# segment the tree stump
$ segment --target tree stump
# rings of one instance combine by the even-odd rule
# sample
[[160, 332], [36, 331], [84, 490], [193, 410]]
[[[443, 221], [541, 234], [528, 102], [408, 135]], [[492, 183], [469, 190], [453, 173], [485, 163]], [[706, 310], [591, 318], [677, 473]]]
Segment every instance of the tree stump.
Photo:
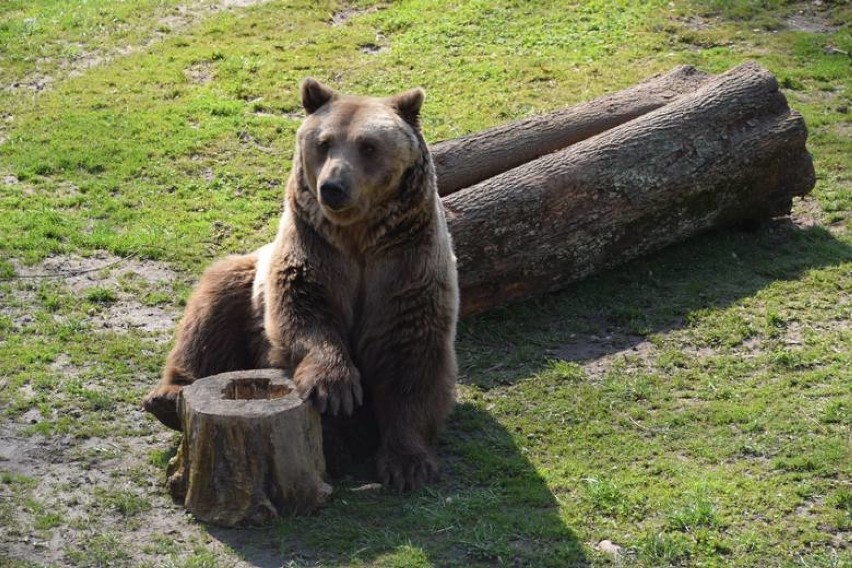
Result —
[[279, 369], [265, 369], [224, 373], [200, 379], [183, 389], [179, 402], [179, 412], [183, 426], [183, 438], [177, 455], [170, 464], [168, 486], [173, 498], [200, 520], [218, 525], [231, 527], [269, 524], [281, 515], [310, 512], [327, 499], [332, 488], [323, 481], [325, 473], [320, 416], [311, 404], [301, 400], [292, 382]]

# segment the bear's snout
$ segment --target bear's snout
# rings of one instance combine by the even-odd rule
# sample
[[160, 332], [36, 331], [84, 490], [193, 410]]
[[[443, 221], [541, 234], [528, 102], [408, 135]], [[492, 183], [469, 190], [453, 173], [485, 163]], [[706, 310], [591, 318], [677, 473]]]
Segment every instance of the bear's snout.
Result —
[[324, 181], [319, 188], [320, 199], [323, 205], [334, 211], [338, 211], [347, 208], [351, 203], [351, 193], [344, 184], [336, 181]]

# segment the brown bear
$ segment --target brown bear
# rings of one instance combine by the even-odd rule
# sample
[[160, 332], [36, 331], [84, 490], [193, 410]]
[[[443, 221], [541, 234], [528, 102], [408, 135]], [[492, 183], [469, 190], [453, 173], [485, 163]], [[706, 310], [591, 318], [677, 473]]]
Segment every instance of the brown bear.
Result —
[[181, 429], [175, 403], [180, 389], [198, 378], [227, 371], [273, 366], [289, 370], [302, 396], [311, 399], [323, 414], [324, 431], [342, 433], [343, 439], [326, 437], [325, 455], [332, 464], [352, 446], [375, 449], [378, 477], [385, 485], [402, 490], [415, 489], [436, 479], [438, 466], [432, 445], [454, 402], [457, 369], [454, 344], [459, 302], [456, 267], [430, 153], [420, 131], [419, 118], [424, 92], [418, 88], [385, 99], [340, 94], [311, 78], [301, 84], [302, 103], [308, 115], [297, 132], [296, 151], [276, 240], [251, 254], [226, 258], [207, 270], [189, 301], [159, 386], [146, 396], [144, 407], [169, 427]]

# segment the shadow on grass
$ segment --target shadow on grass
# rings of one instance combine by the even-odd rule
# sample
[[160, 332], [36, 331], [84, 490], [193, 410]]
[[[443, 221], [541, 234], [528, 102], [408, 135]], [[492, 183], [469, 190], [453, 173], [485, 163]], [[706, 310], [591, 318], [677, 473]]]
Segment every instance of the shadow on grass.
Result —
[[439, 451], [444, 464], [442, 481], [428, 489], [409, 495], [399, 495], [380, 489], [358, 489], [361, 484], [372, 481], [371, 472], [366, 471], [361, 481], [347, 481], [336, 486], [332, 502], [315, 515], [284, 520], [277, 529], [237, 530], [208, 527], [210, 534], [232, 548], [249, 564], [264, 567], [374, 563], [397, 566], [488, 566], [497, 565], [530, 566], [583, 566], [588, 564], [580, 544], [571, 529], [561, 520], [556, 500], [544, 481], [518, 449], [512, 436], [487, 412], [469, 404], [460, 404], [452, 416]]
[[[663, 251], [577, 283], [562, 292], [505, 307], [464, 321], [460, 327], [458, 345], [463, 382], [484, 389], [515, 383], [541, 367], [545, 361], [556, 359], [588, 364], [602, 357], [642, 347], [649, 335], [685, 327], [693, 313], [709, 309], [726, 307], [753, 295], [775, 282], [798, 279], [809, 270], [833, 266], [852, 261], [852, 248], [821, 227], [798, 228], [789, 218], [770, 221], [753, 232], [722, 231], [710, 233], [670, 247]], [[720, 341], [736, 341], [736, 337], [721, 337]]]

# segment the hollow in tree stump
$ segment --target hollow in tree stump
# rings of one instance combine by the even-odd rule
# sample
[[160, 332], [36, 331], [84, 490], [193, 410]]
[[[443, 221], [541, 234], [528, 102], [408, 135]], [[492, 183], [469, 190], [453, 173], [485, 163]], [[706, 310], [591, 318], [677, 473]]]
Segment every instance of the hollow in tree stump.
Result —
[[199, 520], [222, 526], [245, 526], [266, 524], [283, 515], [310, 512], [327, 499], [332, 488], [323, 481], [325, 473], [320, 416], [310, 403], [303, 402], [295, 390], [295, 386], [280, 370], [264, 369], [225, 373], [201, 379], [183, 389], [179, 409], [184, 432], [179, 452], [170, 465], [168, 485], [171, 495]]

